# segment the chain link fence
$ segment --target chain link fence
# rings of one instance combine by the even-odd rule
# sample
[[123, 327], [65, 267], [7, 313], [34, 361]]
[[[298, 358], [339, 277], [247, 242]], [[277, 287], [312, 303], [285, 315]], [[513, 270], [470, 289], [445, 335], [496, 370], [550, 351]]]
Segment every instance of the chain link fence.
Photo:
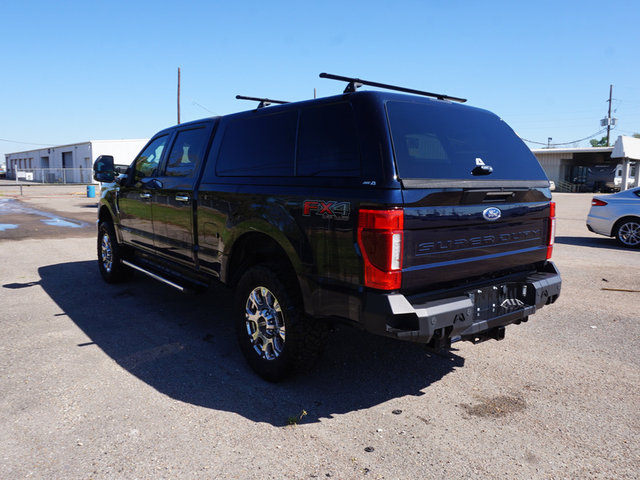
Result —
[[86, 168], [42, 168], [38, 169], [22, 169], [11, 172], [7, 172], [7, 179], [15, 179], [17, 184], [88, 184], [93, 183], [93, 173], [92, 169]]

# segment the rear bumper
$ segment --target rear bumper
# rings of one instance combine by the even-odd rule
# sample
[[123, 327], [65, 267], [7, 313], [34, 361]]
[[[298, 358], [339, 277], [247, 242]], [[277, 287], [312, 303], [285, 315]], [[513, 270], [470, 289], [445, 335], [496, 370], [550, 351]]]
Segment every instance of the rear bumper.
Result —
[[590, 213], [587, 218], [586, 225], [588, 230], [594, 233], [606, 236], [611, 236], [612, 229], [613, 223], [611, 217], [594, 215]]
[[535, 272], [520, 278], [478, 285], [472, 289], [456, 292], [435, 300], [426, 300], [425, 295], [407, 296], [400, 294], [385, 294], [369, 292], [364, 299], [360, 318], [364, 327], [371, 332], [410, 341], [431, 344], [442, 347], [456, 340], [466, 340], [477, 342], [490, 338], [501, 339], [504, 335], [503, 327], [510, 324], [527, 321], [528, 317], [544, 306], [553, 303], [558, 298], [561, 288], [561, 276], [552, 262], [547, 262], [543, 271]]

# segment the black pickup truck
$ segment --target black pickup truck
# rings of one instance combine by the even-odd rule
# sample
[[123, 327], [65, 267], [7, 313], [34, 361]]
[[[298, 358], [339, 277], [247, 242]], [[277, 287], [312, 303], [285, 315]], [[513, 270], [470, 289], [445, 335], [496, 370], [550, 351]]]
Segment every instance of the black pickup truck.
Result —
[[[306, 367], [319, 356], [330, 322], [345, 321], [377, 334], [426, 344], [433, 349], [448, 348], [452, 341], [502, 340], [506, 325], [523, 323], [538, 309], [557, 300], [561, 286], [560, 274], [550, 260], [554, 241], [555, 211], [546, 175], [528, 148], [500, 118], [487, 111], [462, 105], [463, 99], [322, 73], [322, 77], [349, 82], [341, 95], [292, 103], [262, 100], [258, 109], [178, 125], [156, 133], [124, 173], [116, 172], [112, 157], [102, 155], [94, 165], [94, 178], [103, 183], [98, 216], [98, 265], [106, 282], [123, 281], [135, 269], [180, 289], [204, 288], [213, 280], [235, 287], [234, 318], [239, 344], [250, 366], [265, 379], [279, 380], [296, 367]], [[364, 84], [402, 92], [356, 90]]]

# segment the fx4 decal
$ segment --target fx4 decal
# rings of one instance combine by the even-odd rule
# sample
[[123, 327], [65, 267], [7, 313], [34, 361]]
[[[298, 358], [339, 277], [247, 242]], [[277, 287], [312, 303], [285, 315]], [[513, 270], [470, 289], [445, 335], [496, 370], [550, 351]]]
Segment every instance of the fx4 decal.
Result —
[[327, 201], [317, 200], [305, 200], [303, 204], [303, 215], [308, 216], [317, 215], [321, 216], [325, 219], [348, 220], [350, 215], [350, 202]]

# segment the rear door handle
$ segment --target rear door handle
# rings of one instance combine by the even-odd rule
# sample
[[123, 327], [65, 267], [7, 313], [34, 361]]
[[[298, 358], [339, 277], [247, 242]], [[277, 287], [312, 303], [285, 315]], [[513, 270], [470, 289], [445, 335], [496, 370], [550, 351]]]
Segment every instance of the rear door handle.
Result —
[[140, 193], [140, 198], [145, 199], [151, 198], [151, 193], [147, 192], [142, 192], [144, 193]]
[[190, 197], [186, 195], [176, 195], [175, 200], [176, 198], [176, 201], [184, 202], [188, 202], [190, 201]]

